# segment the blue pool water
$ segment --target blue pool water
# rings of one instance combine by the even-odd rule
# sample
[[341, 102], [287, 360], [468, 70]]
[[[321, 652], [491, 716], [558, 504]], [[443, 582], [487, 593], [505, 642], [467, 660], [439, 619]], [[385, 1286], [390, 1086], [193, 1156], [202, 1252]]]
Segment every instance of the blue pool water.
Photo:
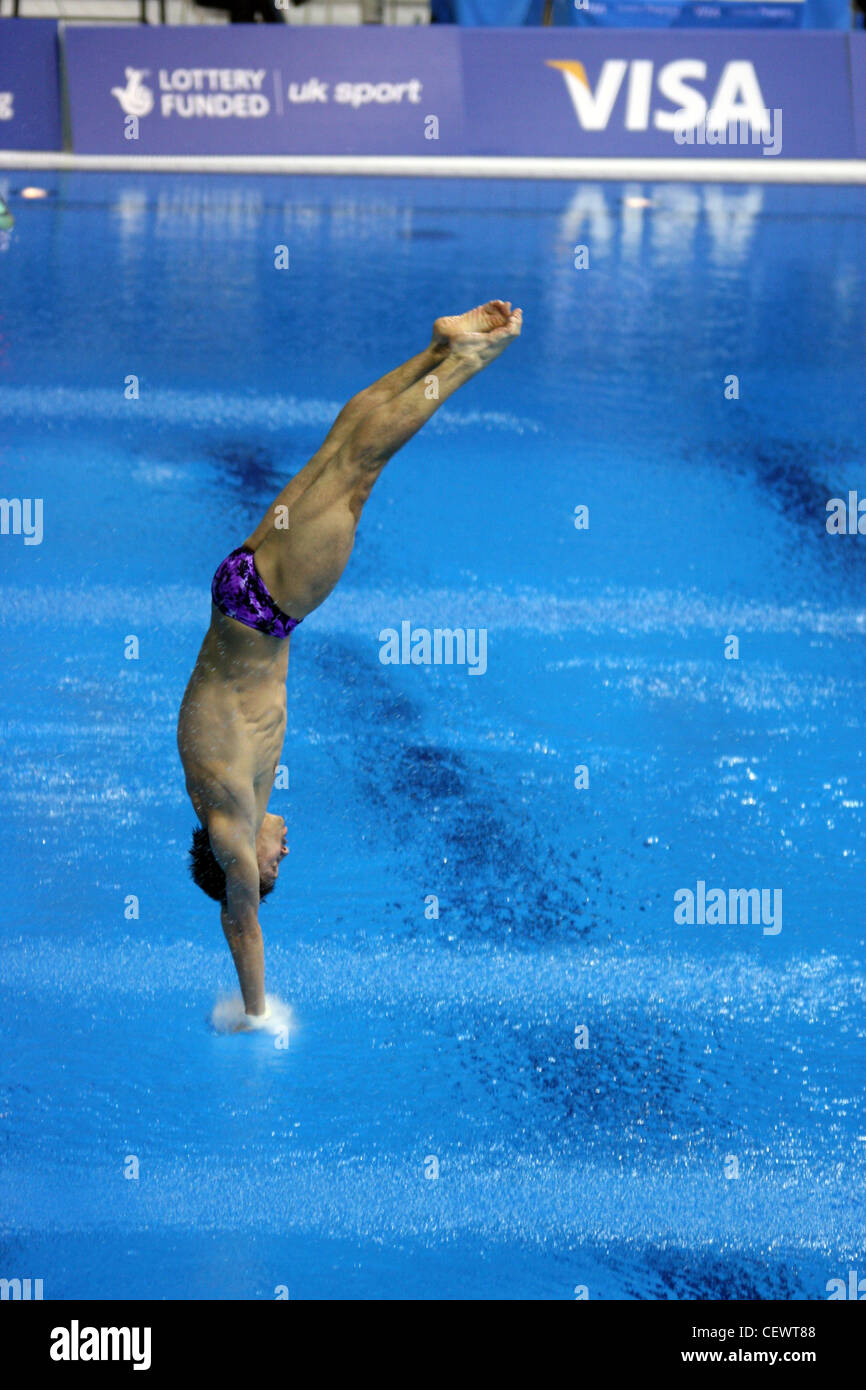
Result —
[[[826, 1282], [864, 1264], [864, 750], [866, 537], [825, 534], [826, 500], [866, 486], [863, 464], [866, 190], [45, 174], [0, 176], [17, 224], [0, 262], [0, 461], [3, 496], [44, 499], [42, 544], [0, 535], [2, 907], [0, 1276], [43, 1278], [45, 1298], [388, 1298], [708, 1298], [824, 1299]], [[269, 988], [292, 1006], [297, 1026], [286, 1049], [267, 1036], [221, 1037], [208, 1024], [216, 999], [237, 989], [215, 909], [185, 877], [191, 816], [175, 748], [176, 710], [208, 619], [210, 574], [317, 445], [343, 400], [425, 344], [431, 320], [495, 295], [524, 307], [525, 335], [393, 460], [372, 497], [343, 583], [292, 639], [284, 789], [270, 803], [289, 820], [291, 856], [263, 913]], [[488, 670], [381, 664], [378, 633], [406, 619], [415, 626], [487, 629]], [[697, 885], [782, 889], [783, 929], [674, 923], [674, 892]], [[25, 181], [52, 191], [42, 203], [16, 196]], [[589, 269], [574, 269], [574, 246], [588, 246]]]

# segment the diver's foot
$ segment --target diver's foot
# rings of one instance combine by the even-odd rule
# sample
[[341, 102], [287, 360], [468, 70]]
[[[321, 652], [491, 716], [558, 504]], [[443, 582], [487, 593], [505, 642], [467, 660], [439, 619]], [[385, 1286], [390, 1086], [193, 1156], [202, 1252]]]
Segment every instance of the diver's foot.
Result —
[[[511, 310], [510, 302], [494, 301], [453, 320], [451, 334], [448, 340], [448, 351], [456, 356], [473, 359], [479, 369], [487, 365], [502, 353], [509, 344], [520, 335], [522, 327], [522, 309]], [[437, 324], [448, 323], [448, 320], [437, 320]]]
[[433, 334], [434, 343], [443, 344], [451, 343], [454, 338], [469, 333], [485, 333], [504, 326], [508, 321], [511, 310], [510, 302], [494, 300], [459, 315], [439, 317], [434, 323]]
[[270, 1018], [270, 1009], [266, 1008], [262, 1014], [256, 1015], [245, 1013], [242, 1018], [231, 1031], [235, 1033], [244, 1032], [248, 1032], [260, 1030]]

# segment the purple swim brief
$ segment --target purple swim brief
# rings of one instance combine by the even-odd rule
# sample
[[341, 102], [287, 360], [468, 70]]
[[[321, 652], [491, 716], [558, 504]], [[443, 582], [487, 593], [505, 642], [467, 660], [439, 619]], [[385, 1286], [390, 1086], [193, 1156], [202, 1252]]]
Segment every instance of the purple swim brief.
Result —
[[249, 627], [277, 638], [287, 638], [301, 620], [290, 617], [278, 607], [255, 567], [253, 551], [242, 545], [230, 553], [215, 572], [212, 583], [211, 594], [214, 605], [224, 614]]

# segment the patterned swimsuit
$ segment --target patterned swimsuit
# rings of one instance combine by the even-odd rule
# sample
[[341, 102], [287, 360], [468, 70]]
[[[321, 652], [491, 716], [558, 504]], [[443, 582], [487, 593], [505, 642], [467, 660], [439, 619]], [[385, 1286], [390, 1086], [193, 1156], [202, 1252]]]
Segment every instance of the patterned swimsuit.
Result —
[[232, 551], [214, 573], [211, 590], [212, 602], [222, 613], [249, 627], [278, 638], [286, 638], [302, 620], [292, 618], [283, 612], [275, 602], [254, 564], [254, 552], [244, 545]]

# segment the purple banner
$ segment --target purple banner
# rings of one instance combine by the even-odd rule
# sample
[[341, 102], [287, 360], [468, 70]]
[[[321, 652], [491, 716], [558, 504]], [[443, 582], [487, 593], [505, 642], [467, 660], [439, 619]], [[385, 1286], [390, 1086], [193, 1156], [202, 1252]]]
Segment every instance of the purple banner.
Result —
[[124, 154], [409, 154], [418, 156], [459, 153], [464, 147], [458, 31], [417, 27], [331, 29], [237, 25], [114, 29], [70, 28], [65, 37], [73, 142], [76, 152]]
[[462, 37], [466, 117], [475, 153], [493, 155], [744, 158], [848, 158], [854, 155], [846, 37], [832, 34], [676, 31], [587, 31], [533, 30], [520, 35], [519, 43], [509, 31], [467, 31]]
[[849, 35], [853, 110], [854, 114], [854, 136], [857, 158], [866, 158], [866, 33], [857, 33]]
[[0, 148], [10, 150], [60, 150], [62, 139], [57, 31], [55, 20], [0, 19]]
[[[184, 28], [69, 28], [65, 38], [74, 149], [80, 153], [200, 155], [272, 155], [291, 154], [552, 156], [846, 159], [856, 156], [848, 35], [825, 33], [673, 30], [459, 29], [450, 27], [332, 28], [261, 26], [196, 26]], [[851, 41], [859, 90], [860, 154], [864, 154], [863, 41], [858, 35]]]

